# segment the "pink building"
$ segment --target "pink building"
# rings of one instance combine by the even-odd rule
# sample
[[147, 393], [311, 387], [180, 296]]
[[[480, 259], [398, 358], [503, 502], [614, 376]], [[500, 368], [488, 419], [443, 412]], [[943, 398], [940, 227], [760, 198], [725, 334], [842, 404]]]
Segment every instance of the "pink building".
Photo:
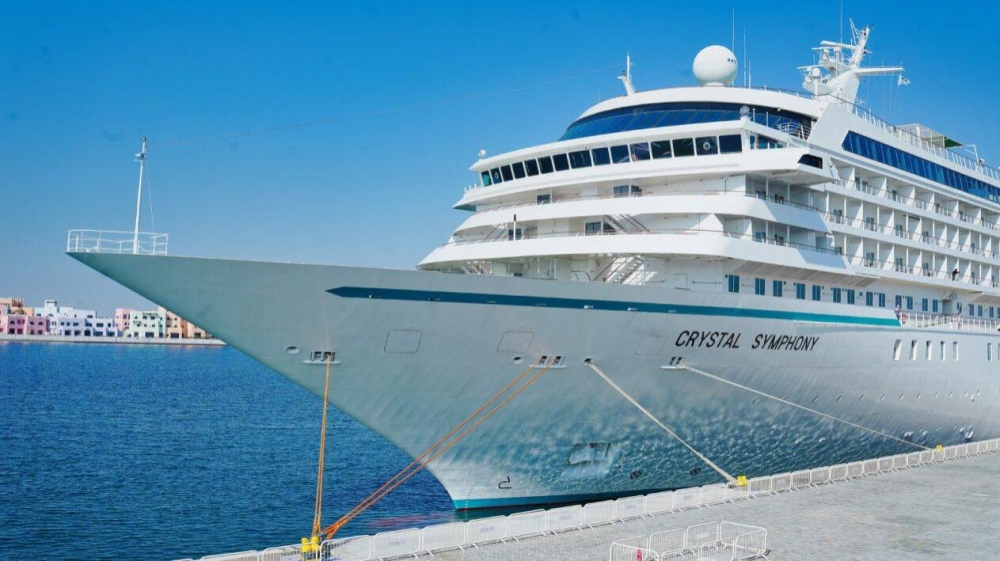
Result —
[[38, 316], [31, 316], [20, 314], [0, 314], [0, 334], [23, 335], [44, 335], [48, 333], [49, 322], [49, 318]]
[[125, 308], [117, 308], [115, 315], [115, 327], [120, 332], [124, 332], [129, 329], [132, 310]]

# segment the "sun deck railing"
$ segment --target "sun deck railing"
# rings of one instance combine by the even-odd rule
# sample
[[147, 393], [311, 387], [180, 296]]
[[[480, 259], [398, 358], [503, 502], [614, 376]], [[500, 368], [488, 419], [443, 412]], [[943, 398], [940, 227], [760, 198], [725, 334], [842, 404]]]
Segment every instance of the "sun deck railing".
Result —
[[66, 251], [70, 253], [104, 253], [154, 255], [168, 255], [168, 234], [163, 233], [139, 232], [137, 237], [134, 232], [98, 230], [70, 230], [67, 235], [67, 246]]

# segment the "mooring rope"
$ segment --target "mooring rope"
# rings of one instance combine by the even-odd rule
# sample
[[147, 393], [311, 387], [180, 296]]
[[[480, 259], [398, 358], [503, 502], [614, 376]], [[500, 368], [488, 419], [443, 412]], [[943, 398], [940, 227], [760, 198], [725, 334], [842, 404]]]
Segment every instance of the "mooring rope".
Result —
[[713, 462], [703, 454], [697, 450], [683, 439], [674, 431], [663, 423], [653, 415], [602, 371], [592, 360], [588, 360], [586, 364], [605, 380], [608, 384], [645, 415], [662, 429], [679, 442], [720, 475], [728, 482], [732, 484], [738, 484], [738, 480]]
[[720, 377], [687, 365], [682, 364], [677, 367], [719, 382], [724, 383], [761, 396], [811, 413], [826, 418], [866, 431], [903, 443], [927, 450], [931, 450], [931, 448], [917, 443], [898, 438], [883, 432], [843, 419], [819, 411], [778, 397]]

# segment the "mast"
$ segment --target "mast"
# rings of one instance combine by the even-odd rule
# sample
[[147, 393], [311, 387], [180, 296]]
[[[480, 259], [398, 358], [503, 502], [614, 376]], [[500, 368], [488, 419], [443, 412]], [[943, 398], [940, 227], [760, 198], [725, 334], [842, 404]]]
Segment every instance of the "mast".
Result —
[[618, 79], [622, 81], [625, 88], [627, 96], [634, 95], [636, 91], [632, 83], [631, 73], [631, 69], [633, 65], [631, 61], [630, 54], [627, 54], [626, 61], [626, 69]]
[[143, 136], [141, 152], [135, 155], [140, 164], [140, 169], [138, 187], [135, 221], [134, 228], [133, 247], [132, 254], [138, 254], [138, 243], [140, 224], [142, 193], [142, 185], [147, 148], [147, 138]]

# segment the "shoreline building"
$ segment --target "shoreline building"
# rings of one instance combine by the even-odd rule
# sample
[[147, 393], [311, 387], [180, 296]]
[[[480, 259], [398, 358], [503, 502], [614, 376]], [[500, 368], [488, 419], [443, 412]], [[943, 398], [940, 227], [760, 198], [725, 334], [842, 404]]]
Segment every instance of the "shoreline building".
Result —
[[98, 317], [95, 310], [83, 310], [67, 306], [59, 306], [57, 299], [45, 300], [43, 307], [37, 314], [48, 319], [48, 334], [56, 336], [114, 337], [119, 335], [113, 318]]
[[161, 306], [157, 310], [164, 318], [164, 337], [172, 339], [209, 339], [213, 338], [210, 334], [185, 319]]
[[49, 323], [49, 318], [22, 313], [26, 311], [21, 300], [9, 298], [0, 299], [0, 334], [17, 335], [44, 335], [48, 333]]
[[165, 315], [158, 311], [142, 311], [130, 310], [128, 328], [122, 332], [122, 336], [129, 338], [163, 338], [165, 334]]

